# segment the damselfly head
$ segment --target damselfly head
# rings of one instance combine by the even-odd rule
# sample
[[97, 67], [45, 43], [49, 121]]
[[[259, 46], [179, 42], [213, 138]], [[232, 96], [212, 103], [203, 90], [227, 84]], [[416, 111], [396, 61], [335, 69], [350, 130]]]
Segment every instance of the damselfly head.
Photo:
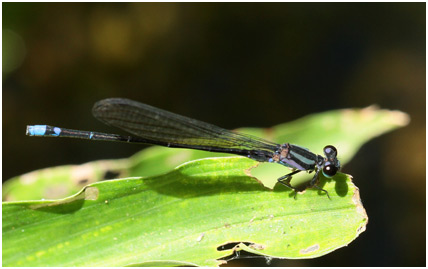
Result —
[[337, 158], [337, 150], [334, 146], [330, 145], [329, 145], [325, 147], [324, 148], [324, 153], [326, 157], [326, 161], [324, 163], [322, 171], [324, 176], [329, 177], [333, 177], [340, 169], [340, 163], [338, 159]]

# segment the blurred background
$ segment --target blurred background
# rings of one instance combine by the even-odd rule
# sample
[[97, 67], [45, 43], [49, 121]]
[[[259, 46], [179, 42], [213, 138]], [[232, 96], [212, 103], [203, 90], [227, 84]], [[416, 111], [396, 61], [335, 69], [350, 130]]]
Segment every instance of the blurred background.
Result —
[[[116, 132], [91, 117], [91, 107], [97, 100], [110, 97], [126, 97], [229, 129], [241, 127], [268, 127], [296, 119], [308, 114], [342, 108], [365, 107], [373, 104], [410, 113], [411, 121], [408, 126], [378, 138], [365, 145], [343, 171], [353, 176], [369, 216], [367, 230], [348, 246], [320, 258], [308, 260], [273, 260], [270, 266], [426, 266], [426, 113], [426, 53], [426, 22], [425, 3], [124, 3], [57, 3], [2, 3], [3, 21], [2, 35], [3, 39], [2, 144], [2, 180], [37, 169], [66, 164], [78, 164], [94, 160], [127, 157], [140, 150], [140, 146], [117, 143], [90, 142], [68, 139], [33, 138], [25, 136], [26, 124], [48, 124], [75, 129]], [[237, 266], [266, 265], [265, 259], [240, 259], [228, 264]]]

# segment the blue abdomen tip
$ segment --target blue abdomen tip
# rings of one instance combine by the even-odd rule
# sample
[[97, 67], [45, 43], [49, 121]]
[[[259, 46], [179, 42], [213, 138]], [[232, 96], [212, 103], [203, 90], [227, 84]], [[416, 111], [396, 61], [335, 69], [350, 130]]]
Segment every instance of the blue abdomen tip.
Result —
[[45, 135], [46, 131], [46, 125], [30, 125], [32, 126], [27, 126], [27, 135], [32, 136], [41, 136]]

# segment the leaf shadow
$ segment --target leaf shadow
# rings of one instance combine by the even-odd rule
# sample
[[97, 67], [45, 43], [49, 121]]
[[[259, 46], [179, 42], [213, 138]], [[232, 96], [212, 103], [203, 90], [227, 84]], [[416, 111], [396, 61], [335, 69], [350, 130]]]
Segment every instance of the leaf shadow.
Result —
[[[229, 176], [225, 175], [219, 176], [199, 175], [189, 175], [182, 173], [179, 169], [163, 175], [144, 179], [143, 182], [147, 187], [157, 192], [165, 195], [183, 198], [233, 193], [240, 194], [248, 192], [282, 192], [290, 198], [294, 199], [295, 196], [294, 191], [280, 184], [276, 184], [273, 190], [264, 186], [256, 179], [245, 175], [239, 176]], [[348, 187], [346, 174], [339, 173], [333, 178], [329, 179], [321, 176], [318, 186], [323, 188], [326, 183], [334, 180], [335, 184], [334, 189], [338, 196], [343, 197], [347, 195], [349, 187]], [[305, 190], [305, 185], [304, 187], [298, 190]], [[325, 193], [319, 191], [320, 195]]]
[[[143, 182], [149, 188], [159, 193], [166, 195], [183, 198], [205, 196], [222, 194], [235, 193], [239, 194], [249, 192], [271, 192], [272, 190], [264, 186], [254, 178], [245, 175], [239, 176], [229, 176], [225, 175], [219, 176], [195, 175], [189, 175], [183, 174], [180, 170], [176, 170], [169, 173], [162, 175], [144, 179]], [[284, 189], [274, 191], [289, 192], [292, 190], [284, 188]]]

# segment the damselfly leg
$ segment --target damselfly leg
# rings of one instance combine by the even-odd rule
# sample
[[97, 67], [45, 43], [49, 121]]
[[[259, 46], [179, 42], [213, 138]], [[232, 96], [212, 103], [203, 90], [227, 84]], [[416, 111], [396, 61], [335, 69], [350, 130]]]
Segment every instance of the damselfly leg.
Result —
[[298, 190], [298, 189], [293, 186], [292, 186], [290, 182], [291, 182], [292, 176], [302, 171], [300, 170], [296, 170], [294, 171], [279, 178], [278, 177], [278, 182], [287, 187], [293, 190], [295, 193], [294, 197], [296, 197]]
[[[296, 198], [297, 193], [299, 190], [299, 189], [291, 185], [291, 182], [292, 176], [302, 171], [300, 170], [296, 170], [294, 171], [279, 178], [278, 177], [278, 182], [287, 187], [291, 189], [295, 192], [294, 198]], [[323, 189], [317, 185], [319, 171], [316, 171], [315, 175], [314, 176], [309, 183], [307, 187], [310, 188], [314, 188], [321, 191], [325, 192], [328, 198], [331, 200], [331, 199], [327, 191]]]

